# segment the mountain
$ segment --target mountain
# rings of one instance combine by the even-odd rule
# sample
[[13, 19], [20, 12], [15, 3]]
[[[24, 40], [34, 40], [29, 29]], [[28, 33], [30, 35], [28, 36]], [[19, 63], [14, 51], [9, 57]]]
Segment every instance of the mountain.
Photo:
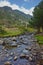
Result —
[[29, 22], [29, 21], [32, 17], [32, 16], [28, 14], [28, 15], [18, 10], [13, 10], [9, 7], [7, 6], [3, 6], [5, 7], [0, 7], [0, 25], [7, 25], [5, 26], [10, 25], [8, 26], [13, 25], [24, 22]]

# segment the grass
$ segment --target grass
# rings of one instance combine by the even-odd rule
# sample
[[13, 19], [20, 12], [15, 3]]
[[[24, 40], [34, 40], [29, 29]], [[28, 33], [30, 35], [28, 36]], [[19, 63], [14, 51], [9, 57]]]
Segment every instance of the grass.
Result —
[[18, 28], [17, 29], [13, 28], [5, 28], [3, 29], [7, 32], [3, 34], [1, 33], [0, 32], [0, 37], [6, 37], [19, 35], [23, 33], [23, 30]]
[[43, 44], [43, 36], [41, 35], [36, 35], [35, 37], [39, 42], [39, 44]]
[[[26, 30], [25, 27], [21, 26], [23, 27], [18, 26], [20, 27], [9, 28], [3, 27], [2, 29], [4, 30], [0, 33], [0, 37], [4, 37], [15, 36], [19, 35], [27, 31], [30, 32], [34, 32], [35, 30], [35, 29], [28, 27]], [[4, 31], [5, 31], [5, 32], [4, 33]]]
[[35, 32], [36, 30], [36, 29], [29, 27], [27, 29], [28, 32]]

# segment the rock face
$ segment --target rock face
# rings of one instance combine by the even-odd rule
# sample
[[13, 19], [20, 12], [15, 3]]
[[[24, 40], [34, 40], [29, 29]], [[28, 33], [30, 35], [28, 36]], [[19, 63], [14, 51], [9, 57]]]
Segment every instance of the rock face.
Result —
[[[31, 33], [32, 34], [27, 34], [26, 32], [26, 34], [15, 37], [6, 38], [0, 39], [0, 45], [1, 43], [0, 48], [0, 64], [3, 65], [3, 64], [6, 65], [40, 65], [40, 61], [42, 65], [43, 65], [43, 52], [40, 52], [40, 48], [38, 43], [37, 45], [37, 40], [34, 39], [34, 35]], [[40, 60], [41, 57], [41, 62]], [[1, 48], [1, 46], [2, 46], [2, 47]], [[7, 48], [7, 46], [8, 46], [8, 47]], [[12, 48], [9, 48], [10, 47]], [[11, 62], [10, 63], [10, 61], [11, 61]]]

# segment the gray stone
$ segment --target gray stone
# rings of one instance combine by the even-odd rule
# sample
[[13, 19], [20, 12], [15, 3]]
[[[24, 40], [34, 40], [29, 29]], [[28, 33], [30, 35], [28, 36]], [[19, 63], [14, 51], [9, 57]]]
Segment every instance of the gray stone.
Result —
[[7, 61], [7, 63], [6, 61], [4, 65], [12, 65], [11, 62]]
[[25, 53], [28, 53], [28, 50], [24, 49], [23, 52], [23, 53], [27, 54]]
[[26, 59], [28, 60], [29, 59], [29, 55], [26, 55]]
[[16, 37], [12, 37], [12, 41], [17, 41]]
[[26, 47], [25, 49], [31, 51], [32, 48], [29, 46], [30, 47]]
[[32, 61], [33, 60], [31, 56], [29, 57], [29, 61]]
[[16, 55], [14, 58], [14, 60], [15, 62], [18, 58]]
[[9, 57], [8, 60], [12, 60], [12, 57]]
[[9, 57], [9, 54], [7, 52], [6, 56]]
[[4, 44], [3, 43], [3, 40], [0, 40], [0, 45]]
[[10, 54], [12, 57], [14, 53], [12, 52]]
[[16, 42], [11, 41], [13, 40], [5, 39], [3, 43], [3, 45], [5, 45], [17, 47], [17, 46]]
[[15, 47], [17, 47], [17, 44], [14, 42], [13, 41], [11, 45], [10, 43], [10, 46]]
[[26, 55], [22, 53], [20, 56], [20, 58], [26, 58]]
[[27, 41], [25, 41], [21, 42], [25, 45], [28, 45]]

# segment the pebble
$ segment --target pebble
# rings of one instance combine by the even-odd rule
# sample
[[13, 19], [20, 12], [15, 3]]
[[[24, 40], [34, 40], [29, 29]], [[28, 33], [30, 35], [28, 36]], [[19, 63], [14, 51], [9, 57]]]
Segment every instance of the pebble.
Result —
[[14, 60], [15, 62], [18, 58], [16, 55], [14, 58]]
[[10, 53], [11, 57], [14, 53], [12, 52]]
[[32, 61], [33, 60], [32, 57], [29, 57], [29, 61]]
[[17, 41], [15, 36], [14, 38], [13, 36], [12, 40], [15, 41]]
[[8, 59], [8, 60], [12, 60], [12, 57], [11, 57], [9, 58]]
[[29, 55], [26, 55], [26, 59], [28, 60], [29, 59]]
[[4, 44], [3, 43], [2, 39], [1, 41], [0, 39], [0, 45]]
[[9, 54], [7, 52], [6, 56], [9, 57]]
[[26, 55], [22, 53], [20, 56], [20, 58], [26, 58]]
[[7, 61], [7, 63], [6, 61], [4, 65], [12, 65], [11, 62]]
[[28, 50], [24, 49], [23, 52], [24, 53], [28, 53]]
[[31, 47], [27, 47], [24, 49], [31, 51], [32, 48]]

